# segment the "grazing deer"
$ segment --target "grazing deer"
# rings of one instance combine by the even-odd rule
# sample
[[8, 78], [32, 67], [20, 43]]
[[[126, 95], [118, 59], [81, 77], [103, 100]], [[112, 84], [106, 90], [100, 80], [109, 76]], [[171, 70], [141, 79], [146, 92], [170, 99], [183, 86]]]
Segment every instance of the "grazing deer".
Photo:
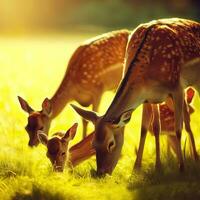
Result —
[[[123, 129], [126, 123], [130, 120], [132, 112], [140, 105], [144, 103], [149, 103], [156, 104], [165, 101], [167, 97], [172, 97], [174, 106], [175, 129], [177, 140], [177, 151], [180, 172], [184, 170], [184, 165], [181, 147], [181, 136], [183, 119], [184, 89], [191, 85], [199, 92], [200, 88], [198, 76], [200, 69], [199, 67], [194, 67], [195, 71], [191, 71], [191, 67], [182, 67], [187, 63], [195, 59], [200, 58], [200, 24], [190, 20], [175, 18], [168, 19], [156, 20], [139, 26], [134, 30], [129, 38], [126, 50], [125, 63], [123, 78], [118, 88], [115, 96], [111, 104], [106, 112], [103, 116], [99, 116], [94, 112], [85, 110], [73, 105], [73, 108], [84, 118], [93, 122], [95, 126], [95, 135], [93, 143], [96, 151], [97, 169], [97, 174], [102, 175], [106, 173], [112, 173], [118, 161], [123, 143]], [[155, 134], [159, 136], [160, 128], [159, 116], [157, 116], [157, 124], [154, 128]], [[158, 106], [154, 106], [154, 113], [159, 113]], [[157, 136], [157, 144], [159, 138]], [[142, 129], [146, 128], [142, 126]]]
[[[137, 152], [137, 156], [134, 168], [138, 170], [141, 166], [142, 156], [146, 137], [147, 131], [148, 130], [155, 136], [156, 146], [156, 150], [158, 157], [160, 154], [160, 148], [157, 140], [156, 137], [159, 137], [154, 133], [157, 131], [154, 131], [158, 118], [156, 117], [160, 117], [159, 121], [160, 121], [161, 132], [166, 135], [167, 135], [168, 144], [168, 148], [171, 147], [175, 154], [178, 155], [178, 142], [176, 138], [175, 132], [174, 121], [174, 111], [173, 102], [171, 98], [167, 98], [166, 102], [161, 104], [159, 104], [159, 116], [155, 116], [157, 115], [154, 111], [154, 106], [153, 104], [149, 104], [147, 103], [143, 105], [142, 124], [143, 129], [141, 131], [141, 135], [144, 136], [140, 138], [139, 148]], [[194, 109], [191, 104], [195, 93], [195, 92], [191, 87], [186, 90], [186, 102], [184, 102], [184, 118], [185, 128], [188, 133], [190, 140], [190, 153], [194, 160], [198, 160], [198, 156], [195, 144], [194, 136], [193, 135], [190, 124], [190, 116], [194, 111]], [[160, 168], [160, 158], [159, 156], [156, 160], [156, 168]]]
[[47, 148], [47, 156], [50, 160], [53, 166], [54, 171], [56, 171], [63, 172], [66, 162], [69, 167], [74, 167], [76, 166], [85, 160], [89, 158], [94, 155], [95, 155], [95, 150], [92, 145], [92, 139], [94, 135], [94, 132], [85, 137], [83, 140], [69, 148], [68, 149], [68, 145], [69, 141], [73, 139], [76, 133], [77, 125], [78, 124], [74, 124], [66, 133], [59, 132], [55, 133], [51, 139], [48, 139], [48, 136], [43, 132], [39, 130], [38, 133], [38, 137], [42, 144], [43, 144], [48, 147]]
[[[28, 124], [25, 128], [29, 135], [29, 146], [37, 146], [39, 142], [37, 136], [37, 130], [43, 130], [47, 135], [52, 120], [62, 111], [68, 102], [75, 100], [83, 106], [87, 106], [92, 105], [93, 111], [97, 111], [102, 95], [105, 91], [116, 89], [122, 76], [123, 64], [126, 46], [128, 40], [129, 32], [126, 30], [119, 30], [104, 34], [88, 41], [77, 49], [72, 56], [69, 62], [64, 78], [56, 92], [50, 100], [46, 98], [42, 104], [42, 111], [34, 111], [25, 100], [20, 97], [18, 97], [22, 109], [29, 114], [28, 119]], [[86, 134], [87, 121], [83, 120], [83, 138]]]
[[47, 134], [40, 130], [38, 130], [37, 135], [38, 133], [38, 138], [42, 144], [44, 144], [47, 148], [47, 156], [50, 160], [53, 166], [54, 171], [58, 171], [62, 172], [64, 169], [65, 163], [67, 159], [68, 155], [68, 145], [69, 141], [73, 139], [76, 133], [78, 124], [76, 123], [65, 133], [59, 132], [55, 133], [51, 139], [48, 139], [48, 138]]

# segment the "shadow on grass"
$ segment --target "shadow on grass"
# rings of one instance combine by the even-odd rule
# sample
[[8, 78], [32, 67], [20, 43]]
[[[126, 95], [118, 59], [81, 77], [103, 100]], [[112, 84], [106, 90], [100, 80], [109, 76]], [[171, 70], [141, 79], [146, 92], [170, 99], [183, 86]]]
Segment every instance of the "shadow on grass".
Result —
[[133, 196], [133, 199], [146, 200], [169, 200], [173, 199], [180, 200], [196, 200], [200, 199], [200, 162], [196, 163], [192, 160], [186, 160], [186, 168], [184, 173], [181, 173], [178, 171], [177, 164], [174, 160], [167, 160], [163, 165], [162, 170], [156, 171], [153, 166], [146, 170], [137, 171], [139, 172], [134, 171], [129, 181], [128, 186], [128, 190], [132, 192]]
[[74, 200], [75, 198], [71, 195], [65, 195], [60, 192], [54, 192], [50, 190], [52, 189], [46, 190], [33, 185], [33, 187], [31, 191], [19, 191], [15, 193], [12, 199], [13, 200], [67, 200]]
[[133, 199], [146, 200], [199, 200], [200, 198], [200, 187], [199, 182], [191, 182], [193, 183], [185, 182], [173, 182], [175, 183], [168, 184], [164, 184], [149, 186], [148, 187], [146, 186], [140, 189], [133, 191]]

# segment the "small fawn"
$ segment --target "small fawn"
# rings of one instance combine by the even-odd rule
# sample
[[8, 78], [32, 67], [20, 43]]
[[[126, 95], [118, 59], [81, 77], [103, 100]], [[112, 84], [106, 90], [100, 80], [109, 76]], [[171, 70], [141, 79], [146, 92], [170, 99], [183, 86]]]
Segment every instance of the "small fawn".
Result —
[[[123, 143], [123, 129], [126, 123], [130, 120], [132, 112], [140, 105], [144, 103], [148, 103], [155, 104], [164, 102], [168, 96], [173, 99], [174, 110], [175, 128], [177, 143], [177, 154], [180, 172], [184, 170], [184, 163], [181, 148], [181, 137], [183, 120], [184, 104], [184, 89], [192, 85], [199, 93], [200, 89], [200, 82], [198, 76], [200, 69], [199, 65], [192, 63], [187, 68], [186, 64], [200, 58], [200, 24], [191, 20], [175, 18], [167, 19], [156, 20], [139, 26], [132, 32], [127, 45], [125, 59], [125, 64], [123, 72], [123, 77], [118, 88], [115, 96], [111, 104], [104, 115], [99, 117], [95, 112], [84, 110], [75, 106], [74, 108], [82, 117], [93, 122], [95, 126], [95, 136], [93, 142], [96, 151], [97, 169], [97, 174], [102, 175], [106, 173], [111, 174], [118, 161]], [[159, 145], [159, 139], [160, 125], [159, 116], [156, 116], [157, 122], [154, 131], [156, 135], [157, 145]], [[158, 106], [154, 105], [154, 112], [159, 115]], [[159, 151], [156, 151], [157, 164], [159, 162]]]
[[47, 148], [47, 156], [50, 160], [52, 164], [54, 171], [58, 171], [62, 172], [64, 169], [65, 164], [68, 157], [68, 147], [69, 141], [73, 139], [76, 133], [78, 124], [76, 122], [66, 133], [60, 132], [55, 133], [51, 139], [48, 139], [48, 138], [47, 134], [40, 130], [37, 131], [38, 138], [42, 144], [44, 144]]
[[[64, 108], [68, 102], [74, 100], [83, 106], [87, 106], [92, 105], [93, 111], [97, 111], [102, 95], [105, 91], [116, 89], [122, 76], [124, 57], [129, 34], [129, 30], [120, 30], [104, 34], [87, 41], [75, 51], [70, 60], [64, 77], [59, 87], [51, 99], [46, 98], [43, 102], [41, 111], [34, 111], [24, 99], [18, 96], [18, 99], [23, 110], [29, 114], [26, 129], [29, 135], [29, 146], [37, 146], [39, 142], [37, 135], [37, 130], [43, 130], [47, 135], [49, 130], [51, 122]], [[87, 121], [83, 120], [83, 138], [86, 135]]]
[[63, 172], [65, 165], [66, 163], [68, 167], [72, 168], [76, 166], [85, 160], [89, 158], [94, 155], [95, 155], [95, 150], [92, 145], [92, 139], [94, 135], [94, 132], [85, 137], [83, 140], [69, 148], [68, 149], [68, 145], [69, 141], [73, 139], [76, 133], [77, 125], [78, 124], [74, 124], [66, 133], [59, 132], [55, 133], [51, 139], [48, 139], [48, 136], [43, 132], [39, 130], [38, 133], [38, 137], [42, 144], [43, 144], [47, 147], [47, 151], [46, 155], [50, 160], [52, 164], [54, 171]]

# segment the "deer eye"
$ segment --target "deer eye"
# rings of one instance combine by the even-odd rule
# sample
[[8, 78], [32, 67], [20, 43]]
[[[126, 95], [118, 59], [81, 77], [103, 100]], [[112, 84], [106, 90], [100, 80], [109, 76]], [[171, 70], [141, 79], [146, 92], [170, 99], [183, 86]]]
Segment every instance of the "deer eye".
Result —
[[65, 156], [66, 153], [64, 152], [62, 152], [62, 156]]

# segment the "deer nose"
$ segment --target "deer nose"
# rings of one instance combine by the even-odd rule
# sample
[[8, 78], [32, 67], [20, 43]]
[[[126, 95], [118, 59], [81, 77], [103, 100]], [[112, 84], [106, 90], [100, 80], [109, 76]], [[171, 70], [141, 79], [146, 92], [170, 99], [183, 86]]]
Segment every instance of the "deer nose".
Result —
[[61, 167], [63, 166], [54, 166], [54, 171], [57, 172], [63, 172], [65, 170]]
[[29, 141], [28, 144], [29, 147], [33, 147], [34, 145], [35, 144], [31, 141]]
[[56, 172], [63, 172], [64, 171], [64, 167], [55, 160], [53, 163], [53, 170]]
[[97, 169], [96, 174], [97, 177], [102, 178], [106, 176], [107, 175], [111, 175], [112, 173], [112, 168], [99, 168], [101, 169]]
[[34, 140], [30, 140], [28, 144], [30, 147], [33, 147], [36, 146], [34, 147], [38, 146], [39, 142], [39, 140], [37, 139], [32, 139]]
[[97, 171], [96, 173], [96, 177], [100, 178], [104, 178], [106, 175], [107, 174], [103, 171]]

